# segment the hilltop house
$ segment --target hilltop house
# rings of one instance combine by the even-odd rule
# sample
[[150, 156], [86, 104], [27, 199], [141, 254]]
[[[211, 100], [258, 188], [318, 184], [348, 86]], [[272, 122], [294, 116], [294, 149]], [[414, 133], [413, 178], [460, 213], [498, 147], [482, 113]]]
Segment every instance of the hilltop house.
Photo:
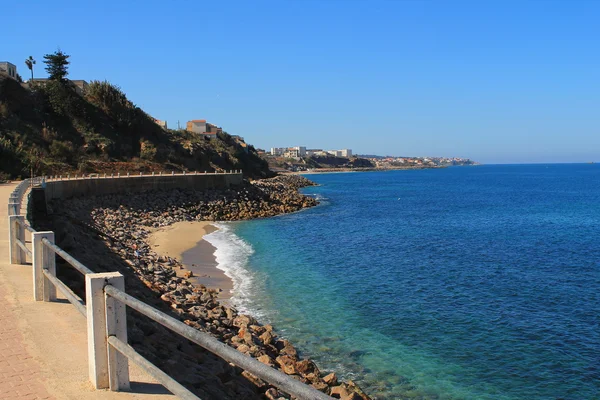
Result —
[[[78, 94], [82, 95], [86, 92], [89, 85], [88, 85], [87, 81], [83, 80], [68, 80], [68, 81], [73, 87]], [[37, 85], [46, 85], [49, 79], [47, 78], [34, 78], [33, 83]], [[31, 78], [30, 80], [27, 82], [31, 82]]]
[[0, 62], [0, 74], [6, 75], [12, 78], [13, 79], [17, 80], [17, 66], [9, 62]]
[[196, 133], [206, 138], [216, 138], [218, 133], [222, 133], [222, 128], [216, 126], [216, 125], [208, 123], [204, 120], [192, 120], [187, 122], [186, 126], [186, 130], [190, 132]]
[[160, 120], [155, 118], [153, 118], [154, 122], [158, 125], [164, 129], [167, 129], [167, 121]]
[[202, 133], [206, 132], [206, 120], [192, 120], [187, 122], [186, 126], [186, 130], [190, 132], [198, 133]]

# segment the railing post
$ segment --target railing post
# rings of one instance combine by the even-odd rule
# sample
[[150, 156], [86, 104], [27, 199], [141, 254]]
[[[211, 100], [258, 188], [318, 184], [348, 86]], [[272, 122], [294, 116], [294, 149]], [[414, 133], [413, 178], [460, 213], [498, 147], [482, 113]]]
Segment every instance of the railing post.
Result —
[[34, 301], [52, 301], [56, 300], [56, 289], [52, 283], [44, 276], [43, 271], [47, 270], [49, 274], [56, 276], [55, 254], [42, 243], [42, 239], [46, 239], [54, 244], [54, 232], [50, 231], [44, 232], [36, 232], [32, 233], [32, 245], [33, 249], [32, 253], [34, 297]]
[[26, 255], [24, 251], [17, 245], [17, 239], [24, 243], [25, 241], [25, 230], [22, 224], [25, 221], [24, 216], [14, 215], [9, 215], [9, 253], [10, 263], [15, 264], [23, 264], [26, 260]]
[[[112, 391], [129, 390], [130, 388], [128, 358], [107, 343], [109, 374], [109, 386]], [[107, 337], [113, 336], [127, 344], [126, 306], [119, 301], [109, 296], [105, 295], [106, 303], [106, 331]], [[112, 281], [111, 285], [118, 289], [125, 291], [123, 275]]]
[[126, 357], [109, 347], [107, 340], [108, 335], [113, 335], [127, 343], [125, 306], [119, 302], [106, 296], [103, 289], [107, 285], [112, 285], [119, 289], [124, 290], [124, 277], [118, 272], [107, 273], [87, 274], [85, 278], [86, 282], [86, 296], [88, 348], [89, 378], [96, 389], [110, 388], [116, 390], [129, 388], [128, 362]]
[[9, 199], [8, 208], [8, 215], [10, 216], [17, 215], [16, 208], [16, 199]]

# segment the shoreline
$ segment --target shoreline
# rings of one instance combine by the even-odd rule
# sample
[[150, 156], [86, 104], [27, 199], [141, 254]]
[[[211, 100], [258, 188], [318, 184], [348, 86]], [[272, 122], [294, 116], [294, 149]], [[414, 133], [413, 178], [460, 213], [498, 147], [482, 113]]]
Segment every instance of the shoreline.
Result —
[[427, 166], [423, 167], [419, 166], [420, 167], [408, 167], [386, 168], [378, 168], [374, 167], [364, 168], [321, 168], [313, 169], [306, 171], [292, 171], [280, 172], [283, 174], [306, 175], [314, 174], [337, 173], [348, 173], [371, 172], [384, 172], [388, 171], [409, 170], [437, 169], [447, 168], [447, 166]]
[[231, 277], [227, 276], [224, 271], [218, 268], [218, 264], [214, 253], [216, 249], [212, 244], [205, 240], [203, 237], [219, 229], [211, 221], [182, 221], [163, 227], [149, 229], [147, 242], [154, 252], [162, 256], [169, 256], [179, 261], [182, 266], [176, 270], [177, 276], [188, 279], [191, 283], [211, 289], [219, 293], [219, 301], [226, 301], [231, 298], [234, 285]]
[[[66, 202], [54, 202], [52, 219], [42, 224], [63, 228], [60, 243], [67, 248], [77, 241], [89, 240], [84, 252], [77, 252], [82, 246], [73, 247], [74, 255], [91, 263], [98, 259], [99, 271], [120, 272], [130, 278], [128, 289], [149, 304], [159, 303], [188, 326], [211, 335], [232, 348], [327, 394], [347, 399], [370, 399], [354, 381], [339, 380], [335, 371], [321, 371], [311, 359], [303, 357], [290, 341], [280, 337], [272, 325], [263, 325], [253, 317], [238, 311], [228, 300], [220, 298], [218, 289], [207, 288], [203, 283], [195, 283], [189, 275], [195, 267], [203, 268], [197, 278], [207, 279], [219, 271], [216, 267], [215, 247], [202, 237], [216, 229], [211, 221], [239, 221], [278, 216], [318, 205], [318, 201], [299, 193], [299, 188], [315, 185], [304, 177], [287, 175], [245, 183], [237, 187], [199, 191], [175, 189], [167, 191], [152, 191], [137, 195], [119, 194], [70, 199]], [[158, 328], [145, 318], [131, 315], [132, 340], [150, 355], [182, 353], [181, 362], [176, 364], [164, 363], [159, 366], [178, 376], [185, 373], [194, 391], [208, 398], [261, 398], [290, 398], [283, 393], [243, 370], [229, 368], [220, 364], [224, 360], [207, 354], [193, 354], [188, 342]], [[215, 377], [215, 371], [223, 371], [209, 383], [197, 377]], [[81, 285], [79, 275], [75, 273], [70, 284]], [[204, 390], [212, 391], [214, 396], [206, 396]], [[196, 247], [202, 257], [193, 256]], [[189, 268], [183, 266], [182, 261], [188, 261]], [[103, 256], [108, 249], [111, 256]], [[220, 283], [232, 281], [228, 277]], [[72, 221], [84, 221], [76, 225]], [[163, 355], [156, 359], [164, 361]]]
[[450, 165], [428, 166], [411, 166], [401, 167], [403, 166], [382, 168], [383, 167], [370, 167], [348, 168], [316, 168], [305, 171], [277, 171], [281, 174], [286, 175], [306, 175], [317, 174], [340, 173], [378, 172], [419, 170], [430, 169], [442, 169], [452, 167], [459, 167], [478, 166], [483, 164], [475, 163], [477, 164], [465, 165]]

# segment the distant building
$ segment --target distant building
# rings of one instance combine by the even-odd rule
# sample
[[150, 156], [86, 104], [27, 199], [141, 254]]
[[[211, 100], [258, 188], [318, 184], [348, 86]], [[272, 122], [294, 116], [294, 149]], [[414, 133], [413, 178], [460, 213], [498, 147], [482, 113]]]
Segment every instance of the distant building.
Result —
[[320, 155], [324, 155], [327, 153], [320, 149], [307, 149], [306, 152], [307, 156]]
[[212, 134], [214, 135], [223, 133], [222, 132], [222, 128], [217, 126], [213, 124], [207, 123], [206, 125], [206, 129], [207, 129], [205, 133], [208, 134]]
[[279, 148], [271, 148], [271, 155], [277, 156], [281, 156], [289, 158], [294, 158], [305, 157], [307, 154], [306, 147], [300, 146], [295, 147]]
[[348, 157], [346, 158], [352, 157], [352, 150], [350, 149], [341, 149], [343, 150], [339, 150], [340, 156], [343, 157]]
[[8, 76], [16, 80], [17, 78], [17, 66], [9, 62], [0, 62], [0, 73]]
[[207, 123], [206, 120], [192, 120], [187, 122], [186, 126], [186, 130], [190, 132], [196, 133], [204, 137], [212, 138], [216, 138], [218, 133], [222, 133], [222, 128], [219, 127], [213, 124]]
[[291, 147], [287, 149], [284, 153], [284, 157], [289, 158], [296, 158], [305, 157], [306, 155], [306, 149], [305, 147], [301, 147], [295, 146], [297, 147]]
[[[83, 95], [87, 90], [89, 85], [88, 85], [87, 81], [83, 80], [68, 80], [68, 81], [72, 86], [78, 94]], [[48, 78], [34, 78], [33, 81], [36, 85], [46, 85], [49, 80]], [[31, 80], [28, 81], [31, 82]]]
[[187, 122], [186, 126], [186, 130], [190, 132], [199, 133], [203, 133], [207, 131], [206, 128], [206, 120], [192, 120]]
[[74, 86], [75, 84], [75, 90], [80, 94], [84, 94], [87, 90], [89, 85], [88, 85], [87, 81], [83, 80], [70, 80], [70, 81]]
[[156, 123], [164, 129], [168, 129], [167, 126], [167, 121], [164, 121], [156, 119], [153, 118], [154, 122]]
[[327, 153], [334, 156], [339, 157], [344, 157], [348, 158], [352, 156], [352, 150], [350, 149], [344, 149], [340, 150], [328, 150]]

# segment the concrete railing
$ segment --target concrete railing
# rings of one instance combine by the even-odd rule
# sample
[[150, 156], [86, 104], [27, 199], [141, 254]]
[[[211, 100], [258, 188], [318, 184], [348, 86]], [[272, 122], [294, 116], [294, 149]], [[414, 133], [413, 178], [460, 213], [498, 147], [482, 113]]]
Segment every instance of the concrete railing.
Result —
[[8, 215], [20, 215], [22, 199], [25, 192], [33, 185], [38, 185], [43, 182], [43, 178], [38, 177], [31, 179], [26, 179], [20, 182], [10, 195], [8, 202]]
[[[325, 394], [224, 344], [206, 333], [199, 331], [125, 293], [124, 278], [120, 273], [95, 273], [70, 255], [54, 243], [54, 232], [37, 232], [26, 221], [24, 215], [19, 215], [21, 202], [28, 186], [35, 182], [41, 184], [47, 183], [47, 178], [20, 183], [9, 198], [9, 218], [10, 262], [14, 264], [25, 264], [28, 255], [32, 258], [35, 301], [55, 301], [57, 289], [68, 299], [87, 320], [89, 378], [96, 389], [109, 388], [114, 391], [128, 390], [130, 385], [129, 376], [129, 360], [138, 365], [174, 394], [184, 400], [199, 398], [142, 356], [127, 344], [126, 306], [130, 307], [227, 361], [232, 363], [297, 398], [323, 400], [332, 398]], [[78, 296], [63, 282], [56, 277], [56, 256], [60, 257], [85, 276], [85, 301]], [[26, 247], [25, 230], [31, 233], [32, 251]], [[85, 179], [99, 179], [94, 176]]]
[[96, 173], [84, 174], [72, 174], [45, 176], [37, 179], [48, 181], [62, 180], [85, 179], [109, 179], [131, 177], [169, 176], [178, 176], [201, 175], [213, 175], [236, 174], [241, 174], [243, 170], [222, 170], [224, 171], [211, 172], [203, 171], [205, 172], [194, 171], [188, 172], [184, 171], [180, 173], [175, 173], [174, 171], [166, 172], [164, 171], [148, 173], [139, 172], [139, 174], [127, 172], [122, 174], [120, 172], [108, 174], [106, 173], [100, 174]]

